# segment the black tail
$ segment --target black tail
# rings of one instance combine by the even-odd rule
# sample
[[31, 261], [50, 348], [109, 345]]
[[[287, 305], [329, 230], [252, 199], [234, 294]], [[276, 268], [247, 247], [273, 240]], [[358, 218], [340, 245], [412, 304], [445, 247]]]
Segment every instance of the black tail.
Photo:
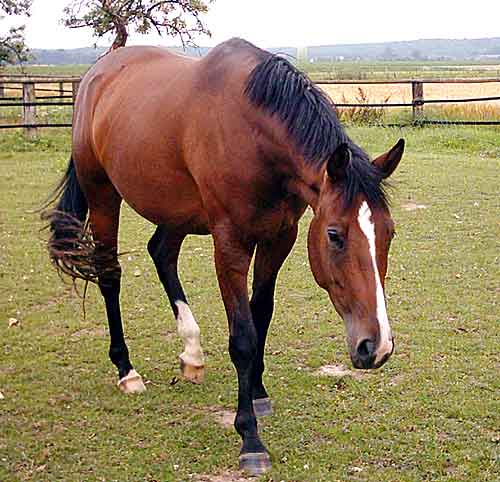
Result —
[[74, 162], [71, 158], [65, 174], [45, 205], [45, 209], [55, 203], [55, 207], [44, 210], [41, 215], [42, 220], [48, 221], [48, 228], [51, 234], [48, 243], [48, 248], [51, 260], [58, 271], [68, 275], [72, 278], [95, 282], [97, 281], [96, 247], [89, 230], [87, 222], [88, 204], [77, 178]]
[[70, 215], [74, 218], [83, 223], [86, 220], [88, 209], [87, 201], [81, 188], [77, 178], [75, 166], [73, 158], [71, 158], [68, 165], [66, 172], [51, 196], [51, 200], [49, 200], [49, 204], [58, 199], [58, 201], [55, 209], [59, 211]]

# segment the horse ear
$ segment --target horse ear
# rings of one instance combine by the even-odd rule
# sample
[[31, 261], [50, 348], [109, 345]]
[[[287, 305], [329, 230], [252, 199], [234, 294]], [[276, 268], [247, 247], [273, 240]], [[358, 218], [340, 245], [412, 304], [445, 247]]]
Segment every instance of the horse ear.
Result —
[[405, 144], [404, 139], [400, 139], [394, 147], [392, 147], [389, 151], [373, 160], [373, 164], [379, 168], [382, 173], [383, 178], [388, 178], [394, 171], [397, 167], [403, 155]]
[[350, 163], [352, 158], [352, 154], [349, 148], [347, 143], [342, 143], [337, 147], [327, 163], [327, 172], [329, 177], [333, 180], [339, 180], [344, 178], [346, 170]]

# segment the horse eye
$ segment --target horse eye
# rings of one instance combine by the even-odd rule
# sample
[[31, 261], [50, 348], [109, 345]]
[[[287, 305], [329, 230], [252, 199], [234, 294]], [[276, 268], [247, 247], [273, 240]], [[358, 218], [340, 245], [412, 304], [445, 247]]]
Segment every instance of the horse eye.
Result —
[[337, 229], [333, 228], [328, 228], [327, 231], [328, 237], [331, 244], [335, 247], [340, 250], [344, 248], [344, 240], [342, 236], [338, 231]]

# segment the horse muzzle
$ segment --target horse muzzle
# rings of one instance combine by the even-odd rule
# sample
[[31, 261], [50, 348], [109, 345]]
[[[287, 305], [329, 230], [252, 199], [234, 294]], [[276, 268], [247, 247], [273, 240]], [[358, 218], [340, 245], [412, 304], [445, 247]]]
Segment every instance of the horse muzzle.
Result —
[[358, 369], [375, 369], [381, 367], [391, 356], [394, 350], [394, 341], [392, 338], [389, 346], [385, 346], [389, 344], [384, 344], [384, 346], [377, 346], [375, 341], [370, 339], [364, 339], [358, 343], [354, 351], [349, 352], [353, 366]]

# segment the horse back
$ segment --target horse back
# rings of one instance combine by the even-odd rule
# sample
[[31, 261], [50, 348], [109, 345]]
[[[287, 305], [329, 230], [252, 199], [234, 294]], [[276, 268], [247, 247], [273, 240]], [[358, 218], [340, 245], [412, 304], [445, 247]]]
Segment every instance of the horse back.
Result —
[[87, 74], [82, 82], [75, 109], [75, 126], [73, 140], [73, 153], [81, 177], [96, 179], [100, 176], [108, 178], [126, 201], [143, 216], [155, 223], [178, 225], [188, 220], [199, 231], [205, 231], [220, 218], [234, 219], [246, 226], [257, 226], [257, 220], [267, 217], [276, 225], [282, 215], [281, 200], [280, 181], [269, 164], [278, 156], [271, 152], [274, 145], [273, 133], [258, 128], [262, 115], [251, 106], [244, 94], [246, 81], [253, 68], [269, 54], [238, 39], [221, 44], [200, 60], [171, 53], [166, 49], [151, 47], [127, 47], [106, 55]]

